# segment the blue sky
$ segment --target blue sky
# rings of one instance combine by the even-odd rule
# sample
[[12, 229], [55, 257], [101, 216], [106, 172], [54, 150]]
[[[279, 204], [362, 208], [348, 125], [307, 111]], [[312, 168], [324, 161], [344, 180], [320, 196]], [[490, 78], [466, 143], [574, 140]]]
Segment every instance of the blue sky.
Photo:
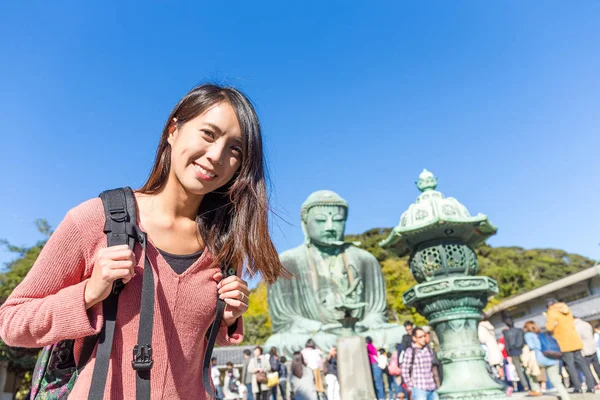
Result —
[[[440, 191], [464, 203], [472, 213], [485, 212], [500, 231], [489, 243], [533, 248], [556, 247], [600, 260], [599, 176], [600, 120], [600, 3], [596, 1], [409, 2], [139, 2], [0, 2], [0, 106], [3, 184], [0, 188], [0, 237], [22, 246], [39, 240], [33, 221], [43, 216], [55, 227], [70, 208], [108, 188], [128, 185], [139, 188], [148, 174], [163, 123], [177, 100], [197, 82], [214, 81], [239, 87], [253, 99], [263, 124], [272, 188], [272, 207], [283, 219], [274, 219], [273, 237], [280, 252], [302, 242], [299, 220], [299, 206], [312, 191], [331, 188], [350, 201], [348, 233], [358, 233], [373, 227], [392, 227], [418, 194], [414, 183], [424, 167], [438, 175]], [[13, 255], [0, 251], [0, 262], [7, 262]]]

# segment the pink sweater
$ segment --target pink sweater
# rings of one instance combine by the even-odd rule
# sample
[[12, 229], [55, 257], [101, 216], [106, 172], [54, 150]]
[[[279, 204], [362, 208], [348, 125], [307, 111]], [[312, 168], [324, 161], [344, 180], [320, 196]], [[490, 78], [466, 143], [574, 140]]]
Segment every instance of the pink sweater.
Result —
[[[65, 339], [76, 339], [75, 355], [78, 360], [84, 337], [99, 333], [103, 322], [101, 303], [85, 311], [84, 292], [87, 279], [91, 276], [94, 256], [98, 250], [106, 246], [106, 237], [103, 231], [105, 217], [100, 199], [92, 199], [69, 211], [49, 240], [28, 275], [0, 308], [0, 336], [9, 346], [40, 347]], [[149, 239], [147, 253], [155, 274], [155, 297], [153, 340], [152, 344], [154, 362], [151, 381], [152, 399], [208, 399], [202, 384], [202, 363], [206, 344], [205, 335], [215, 315], [217, 294], [216, 282], [212, 278], [218, 268], [208, 268], [211, 257], [207, 250], [184, 274], [177, 275], [161, 256]], [[132, 350], [137, 340], [144, 259], [141, 246], [136, 245], [136, 275], [126, 286], [120, 296], [113, 348], [104, 399], [135, 399], [135, 374], [131, 366]], [[86, 399], [95, 363], [95, 354], [81, 373], [69, 398]], [[241, 319], [236, 332], [230, 337], [224, 324], [216, 341], [220, 345], [239, 344], [243, 339]]]

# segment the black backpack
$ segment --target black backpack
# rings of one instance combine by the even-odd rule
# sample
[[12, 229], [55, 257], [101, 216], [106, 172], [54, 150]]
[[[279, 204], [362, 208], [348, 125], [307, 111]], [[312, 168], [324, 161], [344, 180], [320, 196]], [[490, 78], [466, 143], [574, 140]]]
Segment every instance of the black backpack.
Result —
[[[97, 344], [96, 360], [89, 392], [88, 400], [102, 400], [104, 394], [114, 335], [119, 295], [125, 285], [119, 280], [114, 282], [111, 294], [102, 302], [104, 321], [104, 325], [98, 335], [85, 338], [79, 362], [75, 363], [73, 352], [73, 340], [66, 340], [46, 347], [39, 356], [34, 372], [34, 381], [32, 387], [32, 398], [38, 400], [49, 398], [66, 399], [73, 388], [79, 372], [89, 360]], [[108, 246], [113, 246], [127, 244], [133, 252], [136, 242], [141, 245], [146, 255], [147, 235], [137, 226], [137, 212], [135, 200], [132, 190], [127, 187], [102, 192], [99, 196], [102, 200], [106, 218], [104, 230], [107, 236]], [[153, 366], [152, 351], [152, 333], [154, 310], [154, 277], [149, 260], [145, 256], [138, 335], [138, 342], [133, 349], [132, 367], [136, 372], [136, 400], [150, 400], [150, 372]], [[225, 302], [217, 297], [216, 317], [207, 333], [207, 345], [203, 363], [203, 382], [205, 389], [211, 397], [218, 399], [210, 378], [210, 362], [216, 338], [222, 319], [225, 306]], [[221, 268], [224, 278], [235, 274], [235, 268]]]
[[227, 373], [229, 376], [228, 388], [231, 393], [239, 393], [238, 381], [236, 377], [234, 375], [233, 371], [228, 371]]

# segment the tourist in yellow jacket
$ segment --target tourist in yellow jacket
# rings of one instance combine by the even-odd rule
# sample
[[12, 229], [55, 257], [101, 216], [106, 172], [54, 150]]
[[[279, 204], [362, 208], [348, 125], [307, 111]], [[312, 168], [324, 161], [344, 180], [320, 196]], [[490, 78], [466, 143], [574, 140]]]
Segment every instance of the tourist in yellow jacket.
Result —
[[581, 393], [581, 383], [577, 369], [578, 368], [583, 371], [586, 381], [587, 391], [593, 393], [595, 385], [595, 381], [588, 366], [581, 353], [583, 347], [583, 343], [575, 328], [574, 319], [569, 308], [565, 303], [559, 302], [555, 298], [551, 298], [546, 301], [548, 307], [546, 328], [553, 336], [557, 341], [563, 354], [562, 358], [576, 393]]

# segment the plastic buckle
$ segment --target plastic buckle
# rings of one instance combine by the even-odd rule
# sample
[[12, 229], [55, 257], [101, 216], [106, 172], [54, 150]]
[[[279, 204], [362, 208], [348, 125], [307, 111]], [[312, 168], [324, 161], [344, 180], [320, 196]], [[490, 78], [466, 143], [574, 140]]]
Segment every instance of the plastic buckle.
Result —
[[153, 367], [152, 352], [152, 345], [143, 345], [135, 344], [133, 351], [133, 355], [132, 366], [134, 370], [139, 371], [149, 370]]
[[127, 218], [127, 212], [125, 209], [119, 208], [121, 209], [111, 209], [109, 210], [110, 216], [111, 219], [116, 222], [125, 222]]
[[125, 284], [122, 279], [118, 279], [113, 282], [112, 293], [113, 295], [117, 295], [121, 293], [121, 292], [125, 286]]

